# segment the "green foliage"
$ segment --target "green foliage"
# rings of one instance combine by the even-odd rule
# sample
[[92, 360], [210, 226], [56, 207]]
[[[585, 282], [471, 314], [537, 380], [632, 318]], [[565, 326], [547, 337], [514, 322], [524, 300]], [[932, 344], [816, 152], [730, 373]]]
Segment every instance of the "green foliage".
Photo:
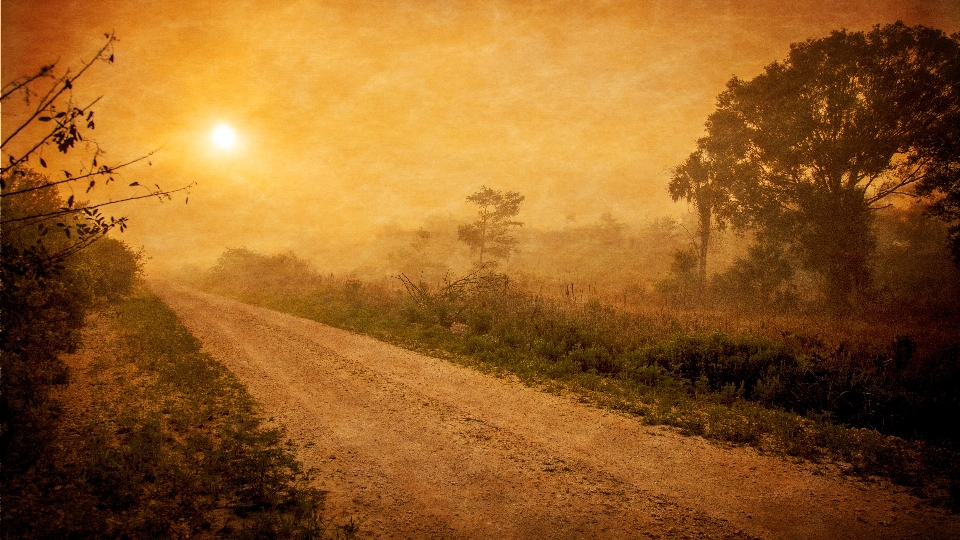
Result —
[[753, 164], [742, 169], [750, 174], [716, 176], [736, 210], [733, 219], [737, 225], [757, 227], [770, 240], [790, 247], [806, 269], [821, 276], [828, 301], [845, 308], [852, 294], [870, 286], [870, 263], [874, 252], [873, 211], [885, 206], [892, 197], [917, 193], [929, 196], [934, 213], [954, 221], [960, 153], [960, 39], [926, 27], [908, 27], [900, 22], [864, 32], [835, 31], [829, 36], [792, 45], [789, 57], [766, 67], [763, 73], [748, 82], [734, 77], [718, 99], [718, 109], [707, 121], [708, 134], [697, 146], [731, 174], [740, 163]]
[[703, 138], [698, 141], [698, 149], [689, 155], [686, 161], [673, 169], [667, 190], [674, 201], [685, 200], [693, 205], [698, 219], [697, 230], [698, 283], [701, 289], [705, 288], [707, 277], [707, 258], [713, 229], [724, 230], [731, 219], [736, 220], [737, 209], [729, 190], [734, 183], [755, 175], [754, 165], [742, 157], [748, 142], [742, 137], [725, 137], [716, 136], [712, 138]]
[[204, 286], [214, 289], [220, 288], [242, 294], [253, 294], [259, 291], [283, 289], [293, 291], [303, 291], [312, 290], [322, 279], [309, 264], [292, 253], [279, 254], [271, 256], [266, 256], [245, 248], [233, 248], [225, 251], [216, 264], [204, 277]]
[[[2, 355], [3, 389], [0, 399], [1, 443], [6, 458], [4, 471], [13, 473], [27, 467], [38, 449], [49, 438], [57, 407], [49, 398], [50, 389], [68, 382], [68, 375], [58, 354], [75, 348], [81, 326], [90, 310], [107, 301], [115, 301], [129, 292], [141, 269], [142, 254], [134, 251], [120, 241], [99, 235], [80, 241], [83, 249], [76, 249], [76, 241], [61, 234], [46, 234], [36, 226], [10, 227], [3, 228], [0, 267], [0, 299], [4, 328], [0, 336]], [[52, 191], [43, 190], [1, 199], [2, 213], [6, 216], [57, 209], [66, 203]], [[45, 181], [45, 177], [29, 171], [9, 183], [8, 188], [36, 185]]]
[[[17, 479], [5, 498], [5, 535], [10, 537], [145, 538], [193, 536], [206, 533], [229, 538], [325, 538], [332, 532], [322, 520], [323, 493], [311, 487], [309, 475], [302, 470], [280, 427], [268, 427], [257, 406], [240, 383], [228, 370], [200, 351], [200, 344], [165, 305], [153, 296], [141, 294], [120, 304], [113, 326], [121, 338], [95, 365], [100, 392], [93, 397], [98, 409], [74, 429], [80, 435], [66, 454], [48, 449], [31, 472]], [[51, 489], [50, 481], [66, 489]]]
[[628, 313], [598, 302], [576, 303], [565, 297], [550, 300], [506, 283], [495, 289], [473, 289], [471, 295], [458, 297], [447, 317], [438, 316], [435, 308], [385, 284], [328, 278], [314, 291], [305, 295], [278, 288], [239, 298], [416, 348], [489, 369], [509, 371], [532, 383], [569, 386], [601, 403], [641, 415], [647, 422], [673, 425], [691, 433], [811, 459], [837, 459], [850, 465], [852, 473], [885, 475], [936, 496], [958, 469], [941, 456], [955, 454], [960, 437], [954, 418], [960, 414], [960, 400], [954, 390], [960, 382], [960, 344], [950, 341], [925, 344], [903, 335], [887, 346], [850, 343], [832, 345], [805, 333], [782, 332], [778, 340], [756, 335], [692, 332], [667, 315]]
[[135, 251], [123, 241], [107, 237], [97, 241], [78, 254], [76, 265], [76, 272], [81, 275], [94, 298], [110, 301], [118, 301], [132, 290], [143, 270], [144, 254], [143, 250]]
[[[893, 321], [913, 321], [913, 325], [946, 328], [954, 326], [960, 312], [960, 267], [951, 263], [951, 254], [946, 242], [948, 226], [925, 213], [922, 203], [903, 207], [892, 207], [876, 212], [872, 234], [876, 239], [877, 250], [869, 258], [869, 285], [850, 297], [847, 305], [841, 310], [822, 293], [822, 281], [817, 273], [806, 269], [795, 253], [785, 247], [783, 243], [760, 234], [752, 236], [752, 244], [725, 269], [714, 274], [701, 305], [720, 306], [735, 313], [791, 314], [809, 316], [825, 313], [843, 313], [842, 319], [868, 320], [882, 327]], [[665, 297], [678, 302], [682, 300], [673, 290], [662, 286], [684, 283], [675, 272], [659, 289]]]
[[670, 276], [666, 279], [659, 281], [656, 285], [656, 290], [661, 294], [677, 305], [688, 306], [701, 297], [703, 291], [702, 284], [702, 276], [698, 269], [698, 260], [703, 261], [699, 257], [697, 252], [691, 249], [676, 250], [673, 255]]
[[795, 273], [790, 261], [779, 245], [768, 243], [757, 243], [749, 248], [747, 256], [739, 258], [724, 272], [715, 276], [712, 286], [716, 294], [725, 305], [758, 310], [773, 309], [784, 311], [795, 311], [800, 301], [793, 290], [791, 279]]
[[960, 313], [960, 265], [950, 265], [950, 249], [945, 243], [948, 226], [941, 221], [926, 215], [922, 205], [916, 204], [906, 208], [892, 208], [877, 214], [877, 235], [879, 248], [873, 264], [873, 284], [879, 308], [888, 311], [895, 317], [915, 317], [921, 314], [929, 319], [932, 325], [946, 325]]

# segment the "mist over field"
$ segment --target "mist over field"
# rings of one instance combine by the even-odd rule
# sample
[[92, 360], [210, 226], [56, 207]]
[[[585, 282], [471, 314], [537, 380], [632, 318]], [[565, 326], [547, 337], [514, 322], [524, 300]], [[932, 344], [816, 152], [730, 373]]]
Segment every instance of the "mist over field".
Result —
[[[83, 99], [98, 97], [96, 139], [116, 162], [159, 149], [148, 165], [123, 176], [147, 186], [177, 187], [195, 182], [188, 204], [136, 203], [128, 213], [136, 218], [124, 239], [148, 250], [150, 271], [177, 270], [183, 264], [211, 265], [225, 247], [245, 247], [268, 253], [291, 250], [332, 271], [352, 271], [384, 255], [376, 239], [398, 229], [415, 231], [433, 219], [468, 220], [474, 211], [463, 199], [483, 185], [522, 193], [525, 229], [554, 230], [597, 223], [605, 212], [630, 225], [683, 215], [689, 207], [671, 202], [665, 188], [671, 171], [691, 151], [726, 81], [734, 74], [748, 79], [788, 52], [790, 44], [843, 28], [859, 30], [900, 19], [953, 32], [960, 28], [960, 15], [952, 2], [803, 2], [795, 3], [605, 2], [580, 6], [563, 2], [242, 2], [201, 6], [193, 2], [5, 2], [3, 6], [3, 80], [10, 80], [54, 60], [72, 64], [98, 48], [103, 32], [114, 31], [118, 39], [115, 65], [100, 66], [76, 92]], [[210, 133], [221, 122], [235, 129], [239, 144], [230, 151], [211, 144]], [[577, 273], [573, 267], [548, 270]]]

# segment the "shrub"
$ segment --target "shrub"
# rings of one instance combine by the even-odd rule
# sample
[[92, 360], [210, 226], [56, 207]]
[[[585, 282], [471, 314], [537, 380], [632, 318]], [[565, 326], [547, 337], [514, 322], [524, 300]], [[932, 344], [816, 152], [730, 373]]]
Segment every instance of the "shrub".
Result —
[[[142, 255], [133, 251], [125, 244], [114, 239], [101, 237], [92, 243], [79, 246], [65, 235], [54, 232], [44, 233], [40, 226], [5, 226], [0, 237], [2, 256], [0, 260], [0, 314], [3, 320], [3, 331], [0, 335], [2, 383], [0, 398], [0, 448], [6, 458], [4, 474], [13, 474], [27, 466], [47, 439], [57, 414], [57, 404], [49, 398], [50, 388], [68, 382], [68, 374], [58, 355], [76, 347], [80, 329], [88, 313], [102, 301], [115, 300], [128, 293], [141, 270]], [[53, 211], [66, 206], [55, 190], [45, 189], [2, 199], [0, 210], [6, 218]], [[26, 169], [23, 174], [4, 175], [8, 182], [4, 190], [17, 190], [45, 184], [49, 179]]]

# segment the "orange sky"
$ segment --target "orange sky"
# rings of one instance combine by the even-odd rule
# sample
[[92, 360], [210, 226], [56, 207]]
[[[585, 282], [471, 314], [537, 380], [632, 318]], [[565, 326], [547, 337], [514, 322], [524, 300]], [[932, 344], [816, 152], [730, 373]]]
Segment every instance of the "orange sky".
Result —
[[[692, 1], [477, 1], [281, 1], [257, 2], [2, 0], [2, 75], [5, 82], [58, 58], [70, 65], [97, 49], [106, 30], [120, 37], [114, 66], [99, 65], [77, 92], [105, 97], [97, 108], [97, 139], [115, 161], [161, 147], [151, 166], [130, 169], [124, 178], [170, 188], [196, 181], [189, 202], [132, 204], [122, 211], [133, 218], [124, 240], [147, 248], [156, 267], [210, 262], [228, 245], [271, 251], [291, 249], [314, 257], [323, 268], [349, 269], [352, 248], [389, 223], [415, 228], [430, 214], [469, 216], [464, 198], [481, 185], [522, 192], [527, 198], [520, 218], [532, 227], [558, 227], [569, 221], [593, 222], [606, 211], [627, 222], [684, 210], [666, 197], [667, 172], [690, 152], [717, 95], [733, 73], [748, 79], [789, 51], [789, 44], [839, 28], [861, 29], [898, 20], [960, 32], [960, 1], [871, 1], [798, 2]], [[242, 144], [234, 153], [218, 151], [209, 142], [209, 132], [220, 121], [234, 126]]]

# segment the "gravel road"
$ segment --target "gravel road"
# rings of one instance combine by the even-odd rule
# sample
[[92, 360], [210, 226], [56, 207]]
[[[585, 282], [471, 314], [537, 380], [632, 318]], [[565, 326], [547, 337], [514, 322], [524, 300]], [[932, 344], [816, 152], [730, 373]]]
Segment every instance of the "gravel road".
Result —
[[328, 515], [341, 522], [348, 515], [361, 523], [361, 537], [408, 538], [960, 538], [959, 517], [926, 505], [903, 490], [883, 482], [863, 483], [742, 448], [719, 448], [697, 437], [685, 437], [666, 429], [642, 425], [638, 420], [578, 403], [574, 398], [543, 393], [514, 380], [498, 378], [322, 324], [194, 291], [166, 282], [153, 282], [150, 287], [173, 308], [210, 353], [240, 378], [268, 414], [287, 427], [288, 435], [301, 445], [301, 459], [316, 470], [318, 486], [328, 491]]

